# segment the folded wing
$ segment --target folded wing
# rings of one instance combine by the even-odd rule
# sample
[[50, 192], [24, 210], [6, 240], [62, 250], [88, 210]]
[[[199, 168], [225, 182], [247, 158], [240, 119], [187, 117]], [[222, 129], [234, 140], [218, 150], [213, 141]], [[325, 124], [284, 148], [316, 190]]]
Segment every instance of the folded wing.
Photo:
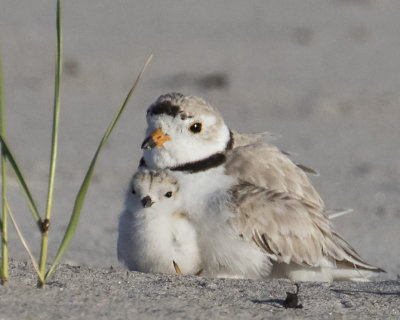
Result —
[[313, 267], [323, 267], [336, 266], [337, 262], [349, 266], [371, 270], [378, 270], [378, 268], [371, 266], [360, 257], [355, 250], [334, 231], [329, 218], [320, 206], [295, 194], [259, 187], [244, 181], [242, 181], [231, 189], [232, 201], [236, 215], [230, 222], [235, 230], [244, 238], [255, 243], [262, 248], [271, 260], [276, 262], [291, 263]]
[[315, 204], [321, 208], [324, 207], [323, 201], [312, 185], [309, 179], [305, 173], [299, 166], [295, 164], [283, 153], [277, 148], [262, 142], [248, 144], [235, 147], [227, 153], [226, 172], [229, 175], [259, 187], [295, 195]]

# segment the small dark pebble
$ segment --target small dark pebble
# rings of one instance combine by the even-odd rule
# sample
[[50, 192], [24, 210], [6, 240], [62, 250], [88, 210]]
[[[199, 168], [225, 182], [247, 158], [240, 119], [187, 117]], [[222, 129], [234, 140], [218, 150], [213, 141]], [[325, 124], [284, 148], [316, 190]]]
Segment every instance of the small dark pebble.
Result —
[[287, 296], [284, 302], [283, 301], [283, 305], [286, 309], [289, 308], [296, 308], [300, 309], [303, 308], [302, 304], [298, 304], [298, 300], [299, 286], [298, 284], [295, 284], [297, 289], [296, 293], [294, 293], [286, 292]]

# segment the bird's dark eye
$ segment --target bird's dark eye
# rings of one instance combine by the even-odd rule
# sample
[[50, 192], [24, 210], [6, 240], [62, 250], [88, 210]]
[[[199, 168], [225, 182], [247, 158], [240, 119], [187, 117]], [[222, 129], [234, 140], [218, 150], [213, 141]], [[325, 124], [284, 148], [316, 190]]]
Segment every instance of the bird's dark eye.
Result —
[[200, 133], [202, 129], [202, 124], [199, 122], [197, 122], [193, 124], [189, 127], [189, 130], [193, 133]]
[[165, 196], [165, 197], [169, 198], [172, 197], [172, 192], [170, 191], [166, 193]]
[[134, 188], [132, 188], [131, 191], [132, 194], [136, 194], [136, 192]]

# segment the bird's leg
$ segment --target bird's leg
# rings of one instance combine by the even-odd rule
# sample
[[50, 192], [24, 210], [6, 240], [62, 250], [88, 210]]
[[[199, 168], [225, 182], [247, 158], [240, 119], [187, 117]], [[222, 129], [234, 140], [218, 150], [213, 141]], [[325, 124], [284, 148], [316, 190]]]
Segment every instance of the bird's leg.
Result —
[[197, 273], [196, 271], [196, 274], [194, 275], [199, 276], [202, 274], [203, 270], [204, 269], [200, 269]]
[[173, 265], [175, 270], [177, 274], [181, 276], [182, 275], [183, 275], [178, 265], [175, 261], [173, 261]]

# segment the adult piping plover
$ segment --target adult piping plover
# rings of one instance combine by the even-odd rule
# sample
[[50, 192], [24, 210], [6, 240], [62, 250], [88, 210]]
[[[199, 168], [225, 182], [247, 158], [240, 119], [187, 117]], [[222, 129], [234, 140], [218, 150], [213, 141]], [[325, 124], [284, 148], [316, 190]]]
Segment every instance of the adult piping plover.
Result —
[[201, 98], [173, 93], [160, 96], [147, 110], [147, 137], [142, 144], [143, 154], [140, 166], [155, 169], [171, 169], [179, 180], [182, 205], [196, 226], [200, 251], [205, 274], [215, 276], [260, 278], [268, 276], [285, 277], [295, 280], [325, 281], [340, 280], [364, 281], [368, 277], [384, 271], [365, 262], [350, 245], [334, 231], [323, 202], [306, 175], [303, 167], [295, 164], [277, 148], [264, 142], [260, 136], [240, 134], [229, 129], [218, 112]]
[[200, 258], [197, 243], [197, 236], [187, 213], [180, 208], [179, 186], [174, 176], [166, 170], [155, 171], [139, 170], [133, 177], [130, 187], [126, 195], [125, 209], [120, 217], [119, 224], [118, 249], [118, 259], [124, 263], [130, 270], [145, 272], [155, 272], [175, 274], [179, 268], [182, 274], [194, 274], [200, 271]]

